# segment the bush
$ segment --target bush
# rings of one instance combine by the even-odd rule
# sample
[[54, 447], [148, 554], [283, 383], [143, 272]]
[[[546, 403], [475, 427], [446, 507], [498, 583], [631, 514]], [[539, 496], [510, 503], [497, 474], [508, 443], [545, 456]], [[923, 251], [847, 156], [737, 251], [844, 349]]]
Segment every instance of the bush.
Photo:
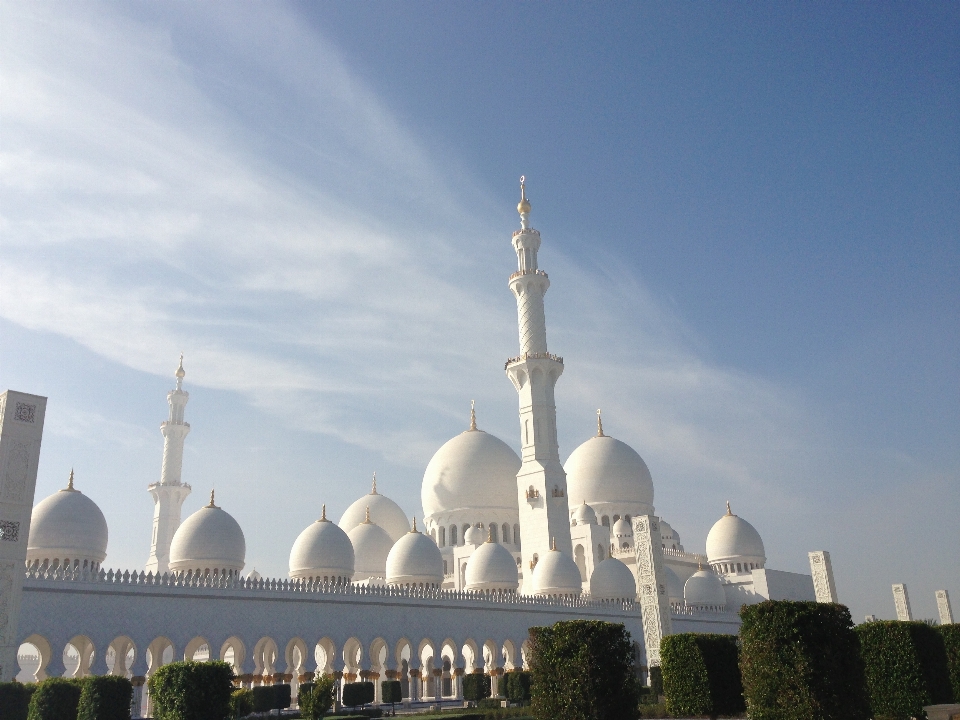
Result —
[[510, 702], [524, 705], [529, 703], [531, 698], [530, 692], [531, 676], [531, 672], [521, 671], [514, 671], [504, 675], [505, 691], [506, 697]]
[[465, 701], [477, 702], [491, 696], [491, 684], [490, 677], [480, 672], [463, 675], [463, 695]]
[[28, 720], [75, 720], [82, 689], [82, 682], [61, 678], [49, 678], [38, 685], [30, 700], [28, 712]]
[[388, 703], [392, 705], [402, 702], [402, 688], [400, 680], [386, 680], [381, 682], [381, 699], [384, 704]]
[[373, 702], [375, 695], [374, 683], [367, 681], [349, 683], [343, 685], [342, 694], [342, 701], [344, 706], [357, 707]]
[[665, 637], [661, 643], [661, 666], [663, 691], [666, 697], [666, 707], [671, 714], [708, 715], [715, 717], [720, 714], [737, 714], [746, 710], [738, 661], [737, 637], [731, 635], [684, 633]]
[[26, 720], [31, 697], [36, 688], [35, 684], [26, 685], [17, 682], [0, 683], [0, 718], [14, 720]]
[[171, 663], [162, 666], [148, 679], [148, 688], [153, 703], [155, 720], [218, 720], [229, 716], [231, 705], [233, 670], [229, 664], [219, 661], [201, 662], [185, 661]]
[[555, 720], [633, 720], [639, 716], [639, 685], [635, 673], [633, 651], [629, 634], [623, 625], [597, 621], [580, 620], [559, 622], [550, 627], [535, 627], [530, 629], [532, 682], [531, 687], [533, 716]]
[[657, 666], [654, 666], [649, 669], [649, 686], [651, 694], [657, 697], [663, 695], [663, 677], [661, 667]]
[[669, 717], [664, 703], [655, 703], [657, 704], [641, 705], [640, 710], [640, 718], [665, 718]]
[[371, 708], [367, 709], [362, 708], [358, 709], [353, 709], [349, 711], [341, 711], [333, 713], [329, 713], [324, 717], [339, 717], [337, 718], [348, 717], [377, 718], [383, 717], [383, 710], [379, 708]]
[[298, 687], [298, 704], [302, 718], [306, 720], [319, 720], [333, 705], [334, 682], [332, 677], [325, 676], [320, 678], [314, 683], [306, 683]]
[[949, 676], [953, 693], [954, 702], [960, 702], [960, 624], [941, 625], [938, 629], [944, 641]]
[[865, 669], [870, 702], [875, 715], [897, 718], [924, 717], [923, 705], [951, 702], [952, 692], [943, 637], [936, 629], [921, 622], [878, 621], [864, 624], [857, 627]]
[[245, 717], [253, 712], [254, 703], [252, 690], [245, 688], [235, 689], [231, 694], [230, 701], [230, 718], [236, 720]]
[[480, 709], [499, 709], [501, 706], [502, 699], [490, 697], [482, 699], [477, 702], [477, 707]]
[[78, 720], [130, 720], [133, 689], [131, 682], [125, 677], [107, 675], [85, 678], [79, 700], [77, 716]]
[[848, 609], [844, 605], [810, 602], [767, 601], [741, 608], [740, 665], [748, 716], [757, 720], [866, 720], [870, 715], [859, 645]]
[[254, 687], [252, 692], [253, 706], [253, 712], [267, 712], [289, 708], [291, 703], [291, 686], [288, 684], [276, 684], [274, 685], [266, 685]]

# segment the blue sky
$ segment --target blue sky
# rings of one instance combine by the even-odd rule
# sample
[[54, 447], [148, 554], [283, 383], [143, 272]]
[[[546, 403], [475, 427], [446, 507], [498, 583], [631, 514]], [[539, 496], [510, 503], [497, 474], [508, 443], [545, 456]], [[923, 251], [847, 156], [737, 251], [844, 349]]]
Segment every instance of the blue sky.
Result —
[[840, 596], [855, 613], [893, 617], [890, 583], [907, 582], [917, 616], [935, 617], [934, 589], [945, 587], [960, 599], [960, 365], [960, 12], [955, 4], [701, 3], [328, 3], [292, 4], [4, 4], [0, 40], [0, 385], [50, 396], [37, 498], [60, 488], [75, 465], [78, 487], [99, 502], [111, 525], [107, 565], [139, 567], [147, 557], [152, 505], [145, 486], [159, 477], [165, 399], [179, 352], [185, 352], [191, 423], [183, 478], [194, 487], [185, 511], [204, 505], [210, 486], [247, 532], [248, 566], [282, 576], [291, 542], [326, 502], [336, 516], [368, 488], [370, 475], [411, 514], [420, 513], [419, 484], [433, 450], [466, 426], [470, 400], [476, 398], [480, 425], [516, 446], [516, 398], [501, 363], [517, 350], [515, 305], [507, 289], [519, 175], [525, 173], [552, 285], [547, 297], [549, 346], [567, 361], [557, 393], [562, 456], [593, 434], [595, 407], [604, 407], [605, 430], [637, 448], [654, 473], [657, 510], [697, 552], [726, 500], [763, 535], [771, 567], [804, 572], [809, 549], [832, 551]]

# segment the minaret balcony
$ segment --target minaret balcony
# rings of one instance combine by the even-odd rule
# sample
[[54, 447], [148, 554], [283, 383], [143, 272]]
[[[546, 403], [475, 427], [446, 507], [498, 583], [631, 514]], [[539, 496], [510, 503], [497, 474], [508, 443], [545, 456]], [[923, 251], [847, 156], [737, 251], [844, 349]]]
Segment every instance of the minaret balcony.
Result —
[[548, 352], [544, 353], [524, 353], [518, 356], [510, 358], [506, 361], [504, 368], [507, 370], [512, 366], [530, 360], [549, 360], [557, 363], [563, 366], [563, 358]]
[[529, 270], [517, 271], [510, 275], [509, 280], [510, 281], [523, 276], [530, 275], [536, 275], [548, 278], [547, 272], [538, 269], [536, 270]]
[[516, 237], [523, 234], [533, 234], [539, 237], [541, 233], [537, 230], [532, 228], [524, 228], [526, 229], [521, 229], [513, 231], [512, 237]]

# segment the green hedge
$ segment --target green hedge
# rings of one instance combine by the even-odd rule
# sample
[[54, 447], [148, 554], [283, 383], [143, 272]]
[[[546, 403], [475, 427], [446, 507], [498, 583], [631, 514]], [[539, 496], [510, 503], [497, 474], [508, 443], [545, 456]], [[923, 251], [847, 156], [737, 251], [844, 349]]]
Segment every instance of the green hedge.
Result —
[[923, 705], [951, 702], [952, 693], [943, 636], [936, 629], [921, 622], [877, 621], [858, 626], [856, 630], [860, 640], [871, 706], [876, 715], [895, 718], [924, 717]]
[[739, 667], [737, 640], [736, 636], [715, 634], [683, 633], [664, 637], [661, 642], [661, 665], [663, 689], [667, 711], [674, 715], [711, 715], [740, 713], [746, 710]]
[[37, 687], [34, 683], [26, 685], [17, 682], [0, 683], [0, 718], [14, 720], [26, 720], [31, 697]]
[[463, 676], [463, 694], [464, 700], [476, 702], [491, 696], [491, 680], [489, 676], [480, 672], [469, 673]]
[[275, 684], [258, 686], [253, 688], [253, 700], [254, 712], [268, 712], [274, 710], [282, 710], [290, 707], [291, 701], [291, 686], [288, 684]]
[[229, 717], [235, 720], [245, 717], [253, 712], [253, 694], [252, 690], [245, 688], [237, 688], [231, 693], [230, 702], [230, 713]]
[[131, 682], [125, 677], [107, 675], [105, 676], [92, 676], [84, 679], [79, 701], [77, 716], [78, 720], [131, 720], [131, 702], [133, 694], [133, 688]]
[[356, 707], [365, 705], [374, 701], [375, 693], [375, 688], [373, 683], [369, 681], [363, 681], [344, 684], [342, 690], [342, 702], [344, 706]]
[[229, 664], [219, 661], [202, 662], [186, 661], [169, 663], [160, 667], [148, 680], [148, 686], [154, 709], [154, 720], [211, 720], [229, 717], [232, 691], [233, 670]]
[[532, 683], [531, 688], [533, 716], [553, 720], [636, 720], [639, 710], [639, 683], [635, 674], [633, 651], [629, 634], [623, 625], [589, 620], [561, 621], [549, 627], [535, 627], [530, 629]]
[[402, 702], [402, 688], [400, 680], [385, 680], [381, 682], [381, 699], [383, 703], [390, 703], [391, 705]]
[[960, 702], [960, 624], [953, 624], [941, 626], [938, 629], [944, 641], [948, 670], [954, 698], [954, 702]]
[[505, 686], [505, 694], [510, 703], [526, 704], [530, 702], [531, 698], [530, 688], [531, 682], [531, 673], [524, 671], [514, 671], [504, 675], [503, 679]]
[[49, 678], [38, 685], [30, 701], [28, 713], [28, 720], [76, 720], [78, 707], [82, 688], [82, 681], [73, 679], [55, 678]]
[[754, 720], [867, 720], [870, 716], [859, 644], [848, 609], [843, 605], [811, 602], [766, 601], [741, 608], [740, 651], [740, 666], [748, 715]]

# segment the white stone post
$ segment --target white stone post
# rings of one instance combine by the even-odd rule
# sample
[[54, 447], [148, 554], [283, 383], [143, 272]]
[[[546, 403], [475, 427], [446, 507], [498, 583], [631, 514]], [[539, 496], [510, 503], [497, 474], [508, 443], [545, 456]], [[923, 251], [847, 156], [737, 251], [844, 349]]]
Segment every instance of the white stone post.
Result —
[[17, 661], [19, 617], [28, 541], [47, 398], [9, 390], [0, 395], [0, 681], [12, 681], [17, 673]]
[[913, 619], [906, 584], [894, 584], [892, 588], [897, 616], [898, 621], [910, 621]]
[[660, 642], [662, 638], [672, 633], [672, 627], [669, 602], [663, 568], [662, 543], [659, 518], [651, 514], [633, 518], [634, 549], [636, 558], [637, 587], [640, 599], [642, 620], [644, 631], [644, 643], [648, 667], [660, 666]]
[[815, 551], [809, 553], [810, 568], [817, 602], [822, 603], [839, 603], [834, 580], [830, 555], [828, 551]]
[[941, 625], [948, 625], [954, 623], [949, 597], [947, 590], [943, 589], [935, 592]]

